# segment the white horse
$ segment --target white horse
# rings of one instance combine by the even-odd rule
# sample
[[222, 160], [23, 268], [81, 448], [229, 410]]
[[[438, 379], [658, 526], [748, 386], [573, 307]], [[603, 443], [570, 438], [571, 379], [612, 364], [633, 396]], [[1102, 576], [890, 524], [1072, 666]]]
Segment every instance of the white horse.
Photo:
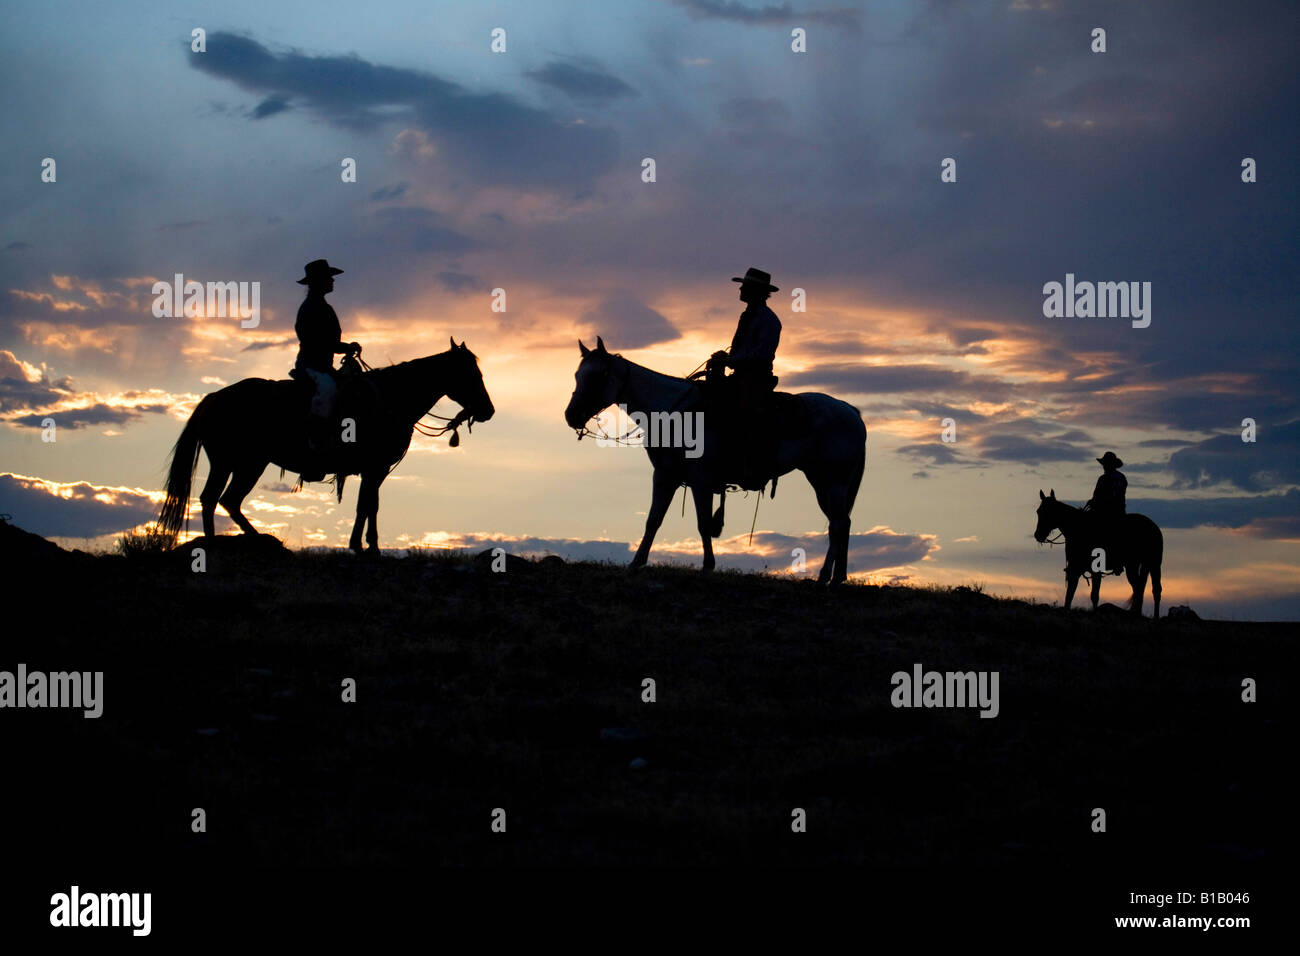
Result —
[[[829, 520], [829, 551], [818, 576], [819, 583], [837, 584], [846, 580], [850, 516], [865, 467], [866, 430], [858, 408], [822, 393], [799, 393], [811, 427], [801, 434], [779, 436], [772, 479], [798, 468], [814, 488], [818, 504]], [[566, 423], [582, 434], [587, 422], [608, 406], [622, 405], [629, 413], [660, 421], [665, 414], [697, 412], [703, 405], [704, 387], [692, 381], [656, 372], [608, 351], [600, 337], [594, 350], [579, 342], [582, 357], [575, 375], [576, 386], [565, 412]], [[653, 491], [643, 539], [631, 563], [633, 568], [645, 565], [655, 536], [677, 488], [686, 484], [692, 491], [704, 553], [703, 570], [710, 571], [715, 567], [711, 538], [721, 535], [723, 508], [709, 521], [713, 494], [727, 485], [729, 476], [721, 473], [714, 429], [705, 429], [701, 455], [689, 457], [687, 447], [645, 447], [653, 467]]]

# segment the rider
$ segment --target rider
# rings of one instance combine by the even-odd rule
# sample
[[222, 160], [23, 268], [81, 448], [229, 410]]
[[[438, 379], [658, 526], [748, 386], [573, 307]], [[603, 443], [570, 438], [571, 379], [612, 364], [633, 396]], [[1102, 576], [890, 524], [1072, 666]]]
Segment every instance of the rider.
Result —
[[334, 310], [325, 300], [325, 295], [334, 290], [334, 275], [342, 274], [343, 270], [331, 267], [326, 259], [317, 259], [304, 266], [305, 276], [297, 282], [307, 286], [307, 295], [298, 312], [295, 327], [300, 346], [295, 365], [295, 372], [309, 379], [314, 384], [308, 423], [308, 448], [315, 460], [311, 475], [302, 475], [303, 481], [320, 481], [325, 474], [319, 459], [329, 446], [329, 437], [338, 394], [333, 365], [335, 354], [352, 354], [360, 350], [359, 343], [342, 343], [340, 323]]
[[744, 277], [732, 277], [732, 281], [740, 283], [739, 299], [747, 304], [741, 315], [729, 350], [716, 352], [709, 361], [714, 368], [729, 367], [734, 371], [729, 378], [733, 425], [732, 430], [743, 437], [742, 447], [747, 453], [736, 457], [742, 459], [743, 484], [761, 483], [766, 476], [758, 473], [765, 455], [753, 453], [756, 445], [762, 441], [762, 421], [760, 412], [778, 382], [772, 373], [774, 358], [780, 341], [781, 322], [766, 303], [771, 293], [780, 290], [771, 283], [769, 273], [750, 267]]
[[1118, 552], [1120, 526], [1126, 513], [1126, 478], [1119, 470], [1125, 464], [1111, 451], [1107, 451], [1101, 458], [1095, 459], [1102, 465], [1103, 473], [1097, 480], [1093, 495], [1085, 507], [1095, 516], [1098, 541], [1108, 555], [1106, 565], [1109, 570], [1116, 572], [1122, 569], [1121, 557]]

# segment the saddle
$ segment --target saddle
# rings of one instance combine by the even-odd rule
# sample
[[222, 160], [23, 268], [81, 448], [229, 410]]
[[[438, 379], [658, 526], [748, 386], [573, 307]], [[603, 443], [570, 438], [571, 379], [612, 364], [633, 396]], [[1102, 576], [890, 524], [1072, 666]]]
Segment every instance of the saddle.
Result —
[[[771, 480], [775, 492], [777, 446], [781, 439], [807, 434], [813, 425], [804, 402], [795, 394], [775, 391], [765, 392], [749, 383], [743, 385], [728, 378], [711, 376], [706, 382], [705, 407], [720, 418], [721, 426], [718, 430], [721, 465], [719, 471], [725, 478], [723, 485], [733, 485], [747, 490], [762, 491]], [[771, 376], [771, 383], [774, 387], [778, 378]]]

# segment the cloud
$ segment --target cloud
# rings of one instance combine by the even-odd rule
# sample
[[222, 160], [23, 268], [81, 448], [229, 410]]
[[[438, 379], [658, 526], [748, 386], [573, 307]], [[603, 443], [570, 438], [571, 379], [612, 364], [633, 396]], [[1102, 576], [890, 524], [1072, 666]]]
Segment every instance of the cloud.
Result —
[[371, 231], [382, 237], [385, 243], [395, 244], [413, 252], [458, 254], [474, 248], [478, 245], [476, 241], [446, 226], [440, 214], [428, 209], [408, 206], [404, 207], [386, 207], [375, 212], [376, 221]]
[[539, 83], [557, 89], [575, 99], [602, 102], [606, 102], [619, 97], [639, 95], [634, 89], [622, 80], [597, 68], [581, 66], [571, 62], [553, 61], [537, 69], [526, 71], [525, 75]]
[[1135, 499], [1128, 502], [1128, 511], [1145, 514], [1163, 528], [1193, 528], [1207, 526], [1240, 529], [1254, 537], [1300, 540], [1300, 489], [1293, 488], [1283, 494], [1192, 499]]
[[42, 427], [46, 418], [53, 418], [57, 427], [73, 430], [88, 426], [107, 424], [119, 425], [131, 422], [151, 413], [166, 413], [191, 407], [194, 396], [174, 395], [158, 389], [130, 390], [104, 398], [94, 393], [77, 391], [69, 378], [51, 379], [44, 368], [38, 368], [17, 358], [12, 352], [0, 349], [0, 418], [11, 425]]
[[457, 294], [486, 289], [486, 283], [481, 277], [455, 271], [441, 271], [435, 277], [441, 285], [449, 291]]
[[291, 109], [288, 99], [281, 96], [270, 96], [260, 102], [249, 114], [251, 119], [259, 120], [287, 111]]
[[162, 499], [162, 493], [139, 489], [94, 485], [87, 482], [59, 482], [8, 473], [0, 473], [0, 512], [12, 515], [14, 524], [41, 536], [89, 538], [128, 530], [155, 519]]
[[380, 202], [394, 200], [404, 196], [410, 184], [403, 182], [375, 190], [369, 196], [370, 201]]
[[639, 348], [679, 338], [681, 333], [663, 315], [646, 305], [630, 292], [619, 291], [607, 297], [581, 317], [583, 324], [592, 334], [604, 337], [609, 348], [614, 351]]
[[1201, 488], [1218, 484], [1227, 484], [1245, 491], [1257, 492], [1283, 486], [1300, 484], [1300, 420], [1271, 427], [1262, 426], [1258, 429], [1256, 442], [1242, 442], [1240, 432], [1216, 436], [1173, 453], [1167, 465], [1174, 475], [1174, 487]]
[[187, 58], [192, 67], [266, 97], [258, 108], [264, 116], [279, 115], [290, 98], [327, 122], [354, 130], [371, 130], [395, 120], [420, 127], [437, 145], [437, 152], [480, 183], [518, 188], [536, 186], [582, 194], [590, 190], [595, 179], [612, 166], [618, 152], [614, 131], [588, 123], [576, 124], [564, 117], [527, 105], [509, 94], [472, 92], [454, 82], [427, 72], [373, 64], [357, 56], [311, 55], [294, 50], [275, 52], [250, 37], [220, 31], [209, 34], [206, 54]]
[[1011, 383], [993, 376], [981, 375], [932, 364], [866, 365], [849, 365], [837, 364], [820, 366], [811, 370], [783, 376], [783, 381], [792, 386], [820, 386], [832, 388], [851, 394], [905, 394], [911, 392], [924, 392], [928, 399], [937, 395], [967, 395], [982, 401], [1004, 400], [1016, 390]]
[[47, 412], [38, 412], [7, 419], [10, 424], [26, 426], [42, 426], [46, 418], [52, 418], [58, 428], [73, 430], [88, 426], [107, 424], [127, 424], [140, 418], [145, 413], [167, 413], [171, 407], [167, 404], [120, 406], [98, 403], [90, 406], [68, 408]]
[[[634, 545], [626, 542], [502, 535], [431, 532], [418, 539], [405, 538], [404, 545], [477, 551], [500, 547], [513, 554], [530, 557], [554, 554], [569, 560], [606, 561], [621, 564], [630, 561]], [[801, 548], [807, 553], [808, 571], [816, 572], [816, 563], [824, 557], [827, 541], [825, 532], [808, 532], [797, 536], [768, 531], [756, 531], [751, 545], [748, 533], [716, 539], [714, 546], [719, 568], [752, 571], [772, 570], [782, 572], [791, 568], [794, 549]], [[854, 573], [903, 568], [924, 560], [939, 549], [935, 535], [898, 533], [884, 527], [876, 527], [864, 532], [851, 534], [849, 542], [849, 564]], [[680, 542], [658, 542], [652, 552], [652, 563], [698, 564], [702, 559], [701, 545], [697, 539]]]
[[716, 19], [756, 26], [790, 25], [795, 26], [805, 23], [822, 23], [854, 33], [860, 32], [860, 25], [856, 11], [843, 8], [820, 10], [796, 10], [787, 3], [765, 5], [757, 8], [748, 6], [736, 0], [671, 0], [674, 4], [685, 9], [692, 17], [699, 19]]

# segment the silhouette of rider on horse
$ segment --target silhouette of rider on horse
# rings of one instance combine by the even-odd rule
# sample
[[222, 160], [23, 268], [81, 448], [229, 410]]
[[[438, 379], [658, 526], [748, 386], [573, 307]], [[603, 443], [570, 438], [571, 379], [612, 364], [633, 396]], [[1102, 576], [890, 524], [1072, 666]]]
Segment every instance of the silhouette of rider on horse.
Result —
[[329, 265], [324, 258], [307, 263], [304, 269], [305, 276], [297, 282], [307, 286], [307, 295], [298, 312], [295, 327], [300, 347], [291, 377], [309, 383], [312, 389], [309, 413], [307, 417], [307, 444], [311, 465], [301, 477], [304, 482], [323, 480], [335, 430], [334, 420], [339, 401], [339, 385], [333, 363], [335, 354], [345, 354], [339, 372], [349, 374], [361, 371], [358, 360], [362, 347], [356, 342], [342, 343], [340, 323], [335, 311], [324, 297], [334, 289], [334, 277], [344, 271]]
[[[747, 488], [761, 488], [768, 476], [766, 472], [775, 442], [775, 432], [766, 437], [763, 430], [764, 416], [778, 380], [772, 373], [775, 354], [780, 341], [781, 322], [766, 304], [771, 293], [780, 290], [771, 283], [770, 273], [749, 267], [744, 277], [733, 277], [732, 281], [740, 283], [739, 299], [747, 304], [741, 315], [729, 349], [716, 352], [708, 360], [705, 373], [711, 408], [722, 412], [722, 428], [718, 433], [721, 440], [722, 456], [728, 471], [734, 469], [741, 485]], [[726, 376], [726, 368], [732, 369], [732, 375]]]
[[1105, 567], [1112, 573], [1123, 571], [1124, 559], [1122, 552], [1122, 527], [1126, 513], [1126, 498], [1127, 480], [1120, 470], [1124, 464], [1112, 451], [1107, 451], [1101, 458], [1095, 459], [1102, 465], [1103, 473], [1097, 480], [1092, 497], [1083, 508], [1092, 515], [1096, 546], [1101, 547], [1106, 555]]

